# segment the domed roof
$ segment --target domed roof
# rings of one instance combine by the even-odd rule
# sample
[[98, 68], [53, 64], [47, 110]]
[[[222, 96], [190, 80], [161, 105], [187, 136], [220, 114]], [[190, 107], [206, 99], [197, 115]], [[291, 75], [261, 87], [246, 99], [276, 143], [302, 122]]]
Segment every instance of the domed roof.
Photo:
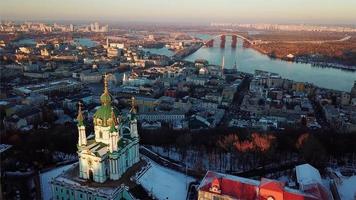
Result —
[[100, 98], [102, 105], [110, 105], [111, 103], [111, 97], [108, 90], [108, 75], [105, 74], [104, 77], [104, 91]]
[[110, 126], [112, 123], [112, 111], [114, 112], [115, 118], [118, 118], [119, 114], [118, 110], [114, 107], [110, 105], [103, 105], [99, 107], [95, 113], [93, 118], [94, 122], [94, 125], [103, 126]]
[[112, 117], [112, 111], [116, 119], [119, 115], [119, 114], [118, 110], [115, 107], [111, 105], [111, 97], [108, 90], [108, 84], [107, 75], [105, 75], [104, 78], [104, 91], [100, 98], [102, 104], [96, 111], [93, 118], [94, 124], [94, 125], [101, 126], [110, 126], [112, 123], [113, 122]]
[[103, 105], [110, 105], [111, 103], [111, 97], [109, 93], [105, 93], [105, 92], [101, 95], [100, 100]]

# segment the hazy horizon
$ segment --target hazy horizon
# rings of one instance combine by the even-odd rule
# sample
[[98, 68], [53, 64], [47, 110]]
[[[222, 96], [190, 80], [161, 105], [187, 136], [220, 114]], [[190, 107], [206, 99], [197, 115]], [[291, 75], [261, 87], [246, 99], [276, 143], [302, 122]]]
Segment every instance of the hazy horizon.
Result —
[[210, 24], [211, 22], [224, 23], [280, 23], [293, 24], [297, 23], [314, 24], [356, 24], [356, 1], [350, 0], [271, 0], [267, 1], [263, 0], [196, 0], [152, 0], [148, 1], [142, 0], [107, 0], [103, 1], [91, 0], [64, 0], [60, 1], [50, 0], [43, 1], [37, 0], [13, 0], [0, 3], [0, 20], [31, 21], [90, 21], [109, 22], [154, 23], [201, 24]]

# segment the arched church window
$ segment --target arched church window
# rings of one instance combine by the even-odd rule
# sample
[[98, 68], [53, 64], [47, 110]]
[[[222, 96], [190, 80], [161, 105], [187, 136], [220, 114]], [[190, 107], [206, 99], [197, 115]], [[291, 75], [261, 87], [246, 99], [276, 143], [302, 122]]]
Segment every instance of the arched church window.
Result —
[[99, 134], [99, 138], [101, 138], [102, 140], [103, 136], [103, 134], [100, 130]]

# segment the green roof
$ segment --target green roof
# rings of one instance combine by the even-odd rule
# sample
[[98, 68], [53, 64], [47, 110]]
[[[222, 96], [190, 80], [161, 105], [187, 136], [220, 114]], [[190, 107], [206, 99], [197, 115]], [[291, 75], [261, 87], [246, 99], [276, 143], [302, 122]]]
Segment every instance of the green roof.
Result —
[[131, 112], [130, 114], [131, 116], [131, 120], [137, 119], [136, 114], [137, 113]]
[[101, 95], [100, 99], [103, 105], [110, 105], [111, 101], [111, 98], [109, 93], [108, 92], [105, 92]]
[[78, 120], [77, 124], [78, 128], [80, 126], [84, 126], [84, 121], [82, 120]]
[[[96, 111], [94, 115], [94, 119], [96, 119], [98, 118], [104, 121], [105, 121], [112, 118], [111, 113], [113, 109], [115, 117], [117, 117], [119, 116], [119, 112], [118, 111], [114, 106], [108, 105], [103, 105], [99, 107], [97, 111]], [[105, 124], [107, 123], [103, 123], [103, 125]]]

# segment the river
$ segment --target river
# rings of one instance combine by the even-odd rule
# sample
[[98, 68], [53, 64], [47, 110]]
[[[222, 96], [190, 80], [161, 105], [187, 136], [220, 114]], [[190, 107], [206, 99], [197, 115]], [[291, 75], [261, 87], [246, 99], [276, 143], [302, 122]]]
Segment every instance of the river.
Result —
[[[273, 59], [250, 48], [245, 48], [242, 46], [243, 40], [238, 38], [238, 44], [236, 48], [231, 48], [231, 37], [226, 37], [226, 44], [224, 49], [220, 48], [220, 42], [217, 38], [214, 43], [214, 47], [211, 48], [203, 47], [184, 59], [193, 62], [197, 59], [205, 59], [211, 64], [221, 65], [223, 56], [225, 59], [225, 68], [233, 68], [236, 62], [238, 70], [243, 72], [252, 73], [256, 70], [263, 70], [280, 74], [284, 78], [290, 79], [295, 81], [308, 82], [320, 87], [350, 92], [356, 78], [356, 72], [332, 68], [324, 68], [313, 66], [310, 64], [290, 62], [277, 59]], [[143, 51], [169, 56], [171, 56], [175, 53], [164, 47], [162, 48], [144, 48]], [[91, 47], [97, 45], [97, 43], [86, 38], [76, 38], [76, 41], [86, 46]], [[212, 37], [206, 34], [194, 34], [194, 36], [206, 40]]]
[[[221, 65], [223, 56], [225, 59], [225, 68], [233, 68], [236, 61], [238, 70], [243, 72], [252, 73], [256, 70], [263, 70], [280, 74], [284, 78], [285, 78], [297, 81], [312, 83], [320, 87], [350, 92], [356, 78], [356, 72], [348, 71], [332, 68], [324, 68], [313, 66], [309, 64], [290, 62], [277, 59], [273, 59], [250, 48], [244, 48], [242, 45], [243, 41], [238, 38], [238, 45], [235, 49], [231, 47], [231, 37], [226, 37], [226, 44], [224, 49], [220, 49], [220, 40], [214, 40], [214, 47], [211, 48], [203, 47], [194, 53], [184, 59], [193, 62], [197, 59], [205, 59], [211, 64]], [[207, 36], [202, 34], [197, 36], [204, 39], [210, 38]]]
[[[223, 56], [225, 59], [225, 68], [233, 68], [236, 61], [238, 70], [243, 72], [252, 73], [256, 70], [263, 70], [280, 74], [283, 78], [287, 78], [292, 80], [312, 83], [320, 87], [344, 91], [350, 91], [356, 79], [356, 72], [332, 68], [324, 68], [313, 66], [309, 64], [290, 62], [277, 59], [272, 59], [250, 48], [244, 48], [242, 45], [243, 41], [239, 38], [237, 48], [231, 48], [231, 37], [227, 37], [225, 48], [219, 48], [220, 42], [218, 39], [214, 41], [214, 47], [209, 48], [203, 47], [184, 59], [193, 62], [197, 59], [205, 59], [211, 64], [221, 65]], [[153, 53], [171, 56], [175, 53], [165, 47], [158, 49], [143, 49], [152, 53]], [[91, 47], [98, 45], [98, 43], [87, 38], [75, 38], [75, 41], [81, 45]], [[16, 42], [20, 44], [30, 44], [34, 45], [35, 41], [32, 39], [26, 39]], [[212, 37], [212, 36], [205, 34], [194, 34], [194, 36], [206, 40]]]

